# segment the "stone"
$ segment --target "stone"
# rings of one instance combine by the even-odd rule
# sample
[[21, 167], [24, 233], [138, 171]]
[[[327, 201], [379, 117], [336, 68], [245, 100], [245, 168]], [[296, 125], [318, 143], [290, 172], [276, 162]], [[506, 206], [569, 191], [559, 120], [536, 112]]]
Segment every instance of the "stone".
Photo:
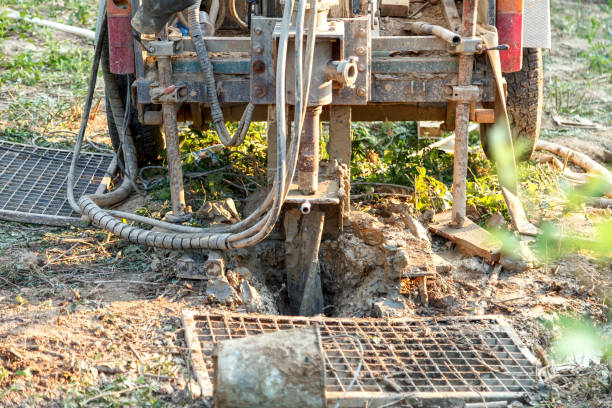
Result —
[[205, 294], [209, 297], [214, 297], [214, 300], [217, 302], [230, 305], [240, 300], [235, 290], [224, 276], [221, 276], [214, 279], [208, 281]]
[[436, 270], [437, 273], [441, 274], [448, 273], [454, 270], [454, 266], [449, 262], [438, 254], [434, 253], [433, 256], [433, 260]]
[[245, 280], [244, 279], [240, 285], [240, 294], [242, 301], [246, 308], [249, 313], [260, 313], [263, 307], [263, 303], [259, 294], [258, 291]]
[[211, 201], [204, 203], [196, 213], [196, 217], [202, 220], [212, 222], [210, 223], [233, 224], [240, 221], [240, 217], [236, 209], [234, 201], [230, 198], [220, 201]]
[[122, 367], [117, 365], [111, 364], [100, 364], [95, 366], [95, 370], [96, 369], [98, 373], [103, 373], [108, 375], [112, 375], [121, 373], [125, 371], [126, 370]]
[[430, 224], [433, 220], [435, 215], [435, 212], [432, 210], [426, 210], [421, 216], [419, 219], [419, 220], [422, 224], [426, 225]]
[[361, 238], [365, 244], [374, 246], [382, 244], [383, 240], [383, 232], [386, 225], [379, 221], [374, 217], [365, 213], [357, 213], [352, 219], [351, 221], [355, 234]]
[[406, 315], [408, 308], [399, 298], [397, 299], [380, 298], [374, 301], [373, 308], [374, 313], [376, 317], [402, 317]]
[[239, 287], [242, 279], [241, 279], [240, 275], [233, 271], [228, 269], [225, 274], [226, 277], [229, 283], [234, 289], [239, 290]]
[[414, 236], [419, 239], [430, 242], [430, 238], [427, 229], [417, 220], [411, 216], [406, 213], [403, 217], [403, 221], [405, 226], [410, 232]]
[[173, 394], [174, 393], [174, 389], [170, 383], [169, 383], [166, 382], [159, 385], [159, 391], [164, 394], [169, 395]]
[[162, 270], [163, 264], [161, 260], [159, 258], [155, 257], [154, 257], [151, 262], [150, 265], [151, 271], [154, 272], [158, 272]]

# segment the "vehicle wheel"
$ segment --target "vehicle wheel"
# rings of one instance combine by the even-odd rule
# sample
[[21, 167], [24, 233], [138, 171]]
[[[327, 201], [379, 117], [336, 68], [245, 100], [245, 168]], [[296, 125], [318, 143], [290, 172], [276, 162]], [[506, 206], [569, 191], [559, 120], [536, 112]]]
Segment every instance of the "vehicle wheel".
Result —
[[[138, 119], [138, 115], [134, 112], [131, 116], [129, 126], [131, 133], [133, 137], [137, 155], [138, 165], [142, 166], [156, 162], [159, 157], [159, 149], [160, 143], [163, 143], [163, 137], [159, 126], [142, 125]], [[117, 150], [119, 146], [120, 137], [119, 136], [119, 129], [115, 123], [112, 113], [109, 99], [105, 97], [107, 120], [109, 132], [113, 148]], [[131, 75], [115, 75], [124, 105], [125, 105], [125, 96], [128, 88], [135, 78]]]
[[[504, 74], [507, 84], [507, 108], [517, 162], [529, 160], [533, 153], [539, 137], [543, 100], [543, 81], [542, 58], [541, 50], [534, 48], [524, 48], [523, 53], [523, 62], [521, 71]], [[490, 126], [481, 123], [481, 143], [486, 155], [490, 158], [491, 154], [490, 148], [487, 144], [487, 133]]]

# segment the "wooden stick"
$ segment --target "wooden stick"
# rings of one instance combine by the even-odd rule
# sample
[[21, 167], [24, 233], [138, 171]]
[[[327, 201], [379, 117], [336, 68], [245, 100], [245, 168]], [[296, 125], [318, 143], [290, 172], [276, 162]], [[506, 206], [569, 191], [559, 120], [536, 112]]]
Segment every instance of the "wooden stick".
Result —
[[564, 146], [555, 143], [539, 140], [536, 146], [536, 150], [545, 150], [563, 157], [567, 157], [570, 161], [583, 169], [587, 172], [601, 175], [612, 181], [612, 174], [609, 170], [586, 155], [582, 153], [572, 150]]

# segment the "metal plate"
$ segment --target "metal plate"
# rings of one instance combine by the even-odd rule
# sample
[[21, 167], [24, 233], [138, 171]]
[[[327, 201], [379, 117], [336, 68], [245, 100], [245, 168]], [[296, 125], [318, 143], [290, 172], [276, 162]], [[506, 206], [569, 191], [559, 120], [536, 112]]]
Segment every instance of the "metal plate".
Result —
[[187, 342], [194, 362], [196, 375], [205, 397], [212, 397], [213, 362], [211, 356], [216, 343], [223, 340], [319, 324], [326, 358], [327, 380], [325, 391], [329, 402], [341, 399], [353, 377], [360, 359], [358, 348], [352, 338], [332, 336], [347, 334], [358, 338], [364, 347], [363, 367], [356, 383], [345, 395], [341, 406], [364, 406], [365, 401], [377, 404], [396, 401], [399, 406], [416, 401], [456, 398], [466, 402], [507, 401], [515, 400], [535, 391], [537, 361], [501, 316], [453, 317], [414, 319], [356, 319], [340, 318], [272, 316], [230, 313], [198, 313], [184, 311], [183, 321]]
[[[19, 144], [0, 140], [0, 218], [15, 221], [55, 225], [78, 224], [80, 220], [78, 214], [74, 213], [67, 200], [66, 185], [72, 155], [71, 151]], [[84, 193], [95, 193], [98, 189], [103, 190], [108, 185], [108, 176], [114, 172], [114, 156], [110, 154], [81, 153], [76, 173], [75, 196], [79, 197]]]

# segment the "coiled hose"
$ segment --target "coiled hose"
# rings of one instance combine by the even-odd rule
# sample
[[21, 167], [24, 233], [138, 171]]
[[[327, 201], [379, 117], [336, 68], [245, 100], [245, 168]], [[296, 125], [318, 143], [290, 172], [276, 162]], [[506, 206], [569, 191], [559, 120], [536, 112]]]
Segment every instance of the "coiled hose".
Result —
[[[305, 106], [296, 104], [294, 124], [295, 137], [291, 140], [289, 166], [286, 166], [286, 119], [283, 109], [277, 109], [277, 151], [279, 165], [272, 188], [263, 204], [246, 219], [236, 224], [224, 227], [202, 229], [171, 224], [123, 212], [102, 210], [99, 206], [101, 198], [93, 196], [82, 196], [77, 203], [78, 210], [96, 224], [123, 238], [133, 242], [154, 247], [180, 250], [191, 249], [226, 249], [244, 247], [256, 244], [265, 238], [272, 230], [278, 219], [297, 166], [297, 150], [304, 118]], [[285, 107], [285, 83], [287, 46], [293, 6], [293, 0], [288, 0], [285, 4], [278, 50], [276, 88], [276, 102], [279, 107]], [[81, 127], [75, 148], [70, 174], [68, 194], [74, 203], [74, 169], [77, 163], [88, 119], [102, 46], [99, 42], [96, 50], [88, 97], [83, 113]], [[171, 230], [184, 231], [179, 233], [155, 232], [128, 225], [114, 217], [126, 218]], [[307, 74], [312, 72], [312, 58], [315, 32], [314, 19], [310, 19], [309, 26]], [[128, 135], [124, 135], [126, 146], [124, 150], [124, 158], [130, 170], [136, 164], [133, 146]], [[310, 77], [295, 76], [306, 81], [305, 94], [301, 82], [296, 89], [296, 101], [308, 100], [308, 96]], [[298, 14], [297, 27], [302, 27], [296, 39], [301, 44], [303, 32], [303, 14]], [[120, 108], [114, 104], [113, 115], [125, 112], [114, 112]], [[300, 0], [300, 7], [305, 7], [305, 0]], [[262, 218], [254, 221], [268, 210]], [[116, 191], [103, 196], [113, 195]], [[125, 181], [118, 191], [127, 183]]]

